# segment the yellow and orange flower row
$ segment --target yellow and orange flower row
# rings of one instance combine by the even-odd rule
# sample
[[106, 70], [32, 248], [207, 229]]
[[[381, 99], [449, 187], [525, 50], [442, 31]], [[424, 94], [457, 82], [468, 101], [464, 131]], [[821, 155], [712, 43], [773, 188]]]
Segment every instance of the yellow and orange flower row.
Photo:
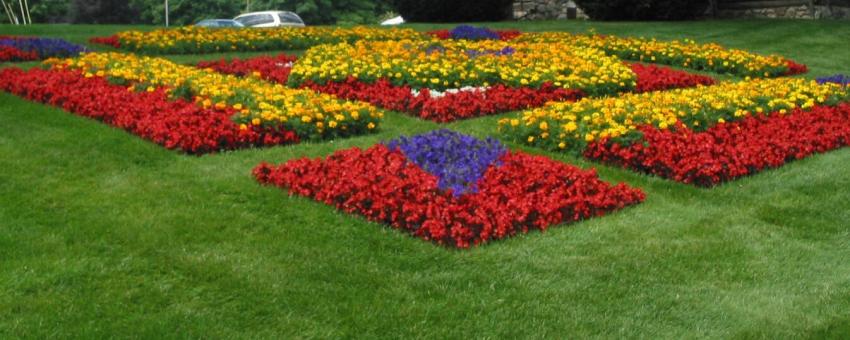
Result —
[[303, 49], [320, 44], [358, 41], [363, 40], [382, 40], [423, 39], [422, 34], [410, 29], [389, 29], [362, 27], [347, 28], [314, 26], [299, 28], [250, 28], [228, 29], [189, 26], [173, 29], [161, 29], [148, 32], [136, 31], [124, 31], [117, 34], [121, 48], [141, 53], [156, 54], [209, 53], [213, 52]]
[[590, 142], [605, 138], [627, 143], [639, 137], [638, 126], [650, 124], [661, 129], [669, 129], [681, 123], [694, 130], [704, 130], [716, 124], [743, 118], [750, 115], [773, 113], [784, 114], [797, 107], [805, 109], [818, 105], [830, 105], [850, 99], [847, 89], [833, 84], [820, 85], [810, 79], [760, 79], [738, 82], [726, 82], [711, 86], [636, 94], [625, 94], [619, 97], [599, 98], [586, 98], [574, 103], [551, 103], [547, 106], [522, 112], [517, 117], [501, 119], [498, 123], [501, 132], [517, 141], [552, 149], [566, 149], [580, 151]]
[[805, 71], [805, 67], [780, 56], [772, 55], [765, 56], [737, 49], [730, 49], [714, 43], [701, 44], [689, 39], [668, 41], [659, 41], [655, 39], [620, 37], [607, 35], [587, 34], [573, 34], [565, 32], [546, 32], [544, 33], [526, 33], [517, 38], [516, 41], [535, 42], [546, 42], [550, 43], [559, 42], [600, 49], [611, 55], [616, 55], [623, 59], [664, 64], [714, 72], [754, 77], [772, 77], [797, 73]]
[[361, 41], [351, 44], [320, 45], [309, 49], [294, 66], [290, 75], [290, 85], [296, 86], [308, 81], [320, 83], [345, 81], [349, 76], [368, 83], [380, 79], [388, 79], [395, 85], [407, 85], [417, 88], [443, 89], [470, 86], [476, 87], [503, 84], [515, 87], [538, 87], [547, 82], [557, 87], [580, 89], [591, 95], [614, 94], [634, 88], [636, 77], [629, 67], [615, 57], [608, 56], [598, 49], [577, 47], [556, 43], [525, 43], [490, 40], [486, 41], [452, 40], [402, 40], [373, 42]]
[[77, 58], [61, 60], [57, 59], [45, 61], [55, 67], [81, 70], [88, 76], [101, 76], [111, 79], [132, 83], [134, 88], [152, 90], [156, 87], [167, 87], [173, 96], [193, 99], [200, 105], [207, 107], [214, 105], [222, 107], [230, 106], [239, 111], [233, 118], [237, 123], [270, 126], [283, 125], [303, 138], [319, 139], [365, 133], [376, 128], [383, 117], [383, 113], [367, 103], [340, 100], [335, 97], [306, 90], [287, 88], [283, 85], [269, 83], [254, 77], [243, 78], [178, 64], [162, 58], [139, 57], [132, 54], [112, 53], [88, 53]]

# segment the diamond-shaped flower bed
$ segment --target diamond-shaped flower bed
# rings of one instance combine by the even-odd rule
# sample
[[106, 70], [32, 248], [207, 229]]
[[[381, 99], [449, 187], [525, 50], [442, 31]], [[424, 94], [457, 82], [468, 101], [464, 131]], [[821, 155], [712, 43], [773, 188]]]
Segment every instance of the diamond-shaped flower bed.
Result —
[[623, 184], [611, 185], [600, 180], [594, 170], [584, 170], [543, 157], [508, 150], [495, 139], [482, 140], [447, 130], [439, 130], [412, 137], [404, 137], [365, 149], [353, 148], [339, 151], [324, 159], [295, 159], [277, 166], [263, 163], [254, 169], [254, 175], [260, 183], [278, 186], [293, 194], [309, 197], [347, 212], [361, 215], [370, 220], [385, 224], [439, 244], [463, 248], [505, 238], [534, 229], [544, 230], [559, 223], [576, 221], [604, 214], [643, 201], [644, 193]]

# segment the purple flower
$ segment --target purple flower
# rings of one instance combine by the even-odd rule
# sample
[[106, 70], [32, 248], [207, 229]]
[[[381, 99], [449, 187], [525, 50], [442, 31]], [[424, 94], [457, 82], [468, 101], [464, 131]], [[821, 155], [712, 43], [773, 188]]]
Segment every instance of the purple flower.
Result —
[[425, 51], [426, 55], [430, 55], [434, 53], [444, 53], [447, 49], [443, 46], [438, 44], [435, 44], [428, 46]]
[[465, 52], [470, 58], [474, 58], [486, 55], [501, 56], [509, 56], [513, 55], [516, 51], [513, 47], [508, 46], [500, 50], [485, 50], [481, 51], [477, 50], [466, 50]]
[[477, 192], [477, 183], [491, 165], [498, 165], [498, 159], [508, 151], [498, 140], [491, 138], [484, 140], [445, 129], [441, 129], [427, 133], [410, 137], [403, 136], [385, 143], [390, 150], [399, 150], [412, 162], [427, 172], [438, 178], [438, 187], [443, 190], [452, 190], [452, 194], [456, 197], [468, 192]]
[[841, 85], [846, 86], [850, 85], [850, 76], [839, 74], [830, 76], [817, 78], [816, 80], [818, 84], [833, 83]]
[[467, 25], [459, 25], [450, 31], [450, 35], [452, 39], [482, 40], [486, 40], [488, 39], [495, 40], [499, 40], [499, 34], [485, 27], [475, 27]]
[[30, 37], [4, 37], [0, 39], [0, 46], [9, 46], [25, 52], [34, 52], [38, 54], [40, 58], [59, 57], [66, 57], [75, 56], [82, 52], [86, 51], [85, 47], [79, 45], [73, 44], [61, 39]]

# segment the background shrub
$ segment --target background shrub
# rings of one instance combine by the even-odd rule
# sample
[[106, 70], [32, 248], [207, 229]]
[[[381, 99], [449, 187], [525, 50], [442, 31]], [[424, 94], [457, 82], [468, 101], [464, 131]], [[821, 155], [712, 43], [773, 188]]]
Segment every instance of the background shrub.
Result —
[[497, 21], [507, 19], [512, 15], [510, 11], [513, 1], [511, 0], [432, 0], [428, 1], [416, 0], [395, 0], [394, 2], [396, 9], [405, 20], [411, 22], [466, 22], [489, 21]]
[[706, 11], [709, 5], [708, 0], [576, 0], [577, 5], [591, 18], [595, 20], [682, 20], [693, 19], [702, 16]]

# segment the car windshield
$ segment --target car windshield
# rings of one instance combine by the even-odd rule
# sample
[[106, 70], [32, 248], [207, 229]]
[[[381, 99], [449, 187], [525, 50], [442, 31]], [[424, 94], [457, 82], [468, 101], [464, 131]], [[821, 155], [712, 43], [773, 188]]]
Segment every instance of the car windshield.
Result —
[[216, 22], [218, 26], [223, 27], [233, 27], [237, 26], [237, 23], [235, 21], [227, 20], [220, 20]]
[[249, 15], [235, 19], [237, 21], [242, 24], [246, 26], [251, 26], [271, 23], [275, 22], [273, 16], [269, 14], [252, 14], [254, 15]]
[[303, 23], [302, 19], [295, 14], [293, 13], [286, 12], [282, 12], [278, 14], [282, 23], [292, 23], [303, 24]]

